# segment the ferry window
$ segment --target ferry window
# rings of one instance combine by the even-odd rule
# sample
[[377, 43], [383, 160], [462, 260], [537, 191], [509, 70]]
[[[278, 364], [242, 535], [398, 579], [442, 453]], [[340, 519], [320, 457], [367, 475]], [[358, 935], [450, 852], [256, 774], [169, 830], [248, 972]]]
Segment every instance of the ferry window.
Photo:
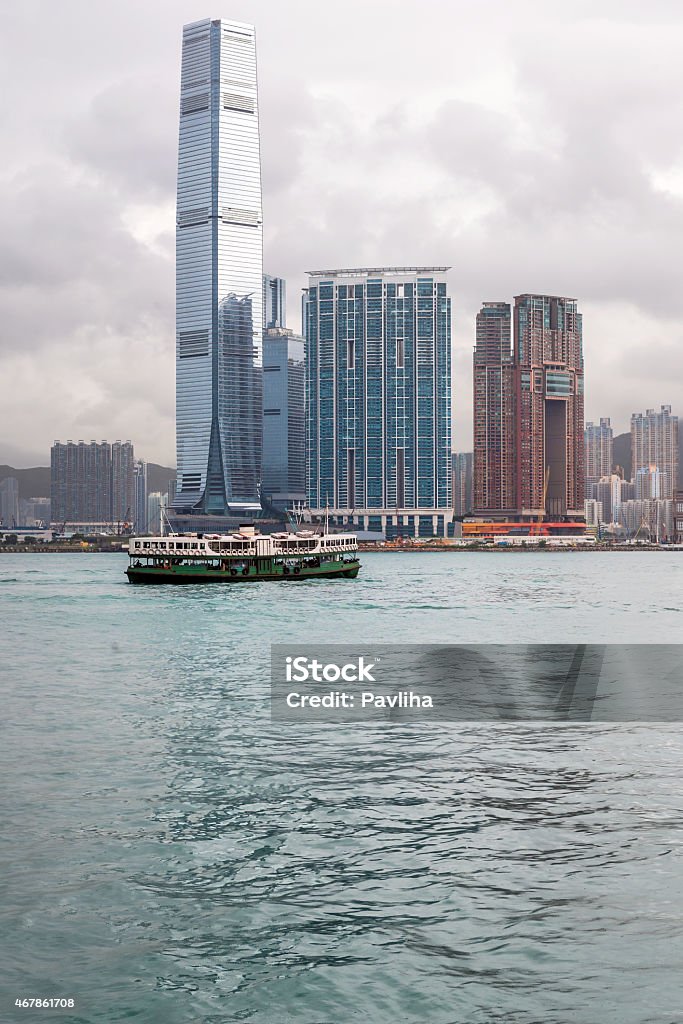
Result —
[[149, 546], [149, 542], [143, 542], [142, 547], [146, 549], [148, 549], [150, 545]]

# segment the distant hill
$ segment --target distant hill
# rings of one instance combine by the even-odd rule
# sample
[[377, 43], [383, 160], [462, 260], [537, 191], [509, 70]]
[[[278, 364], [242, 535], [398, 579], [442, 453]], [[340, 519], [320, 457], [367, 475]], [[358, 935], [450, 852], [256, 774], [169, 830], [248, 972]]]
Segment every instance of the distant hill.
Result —
[[[19, 497], [25, 499], [33, 497], [50, 497], [50, 467], [38, 467], [23, 469], [19, 469], [6, 465], [0, 465], [0, 481], [8, 477], [15, 477], [19, 484]], [[175, 477], [176, 473], [175, 469], [148, 462], [148, 490], [166, 492], [170, 481]]]
[[613, 466], [622, 466], [624, 479], [631, 480], [631, 436], [630, 431], [613, 437]]
[[168, 491], [169, 482], [176, 477], [176, 472], [175, 468], [166, 467], [152, 463], [147, 463], [148, 483], [148, 492], [159, 491], [164, 494]]
[[19, 469], [6, 465], [0, 465], [0, 480], [10, 477], [17, 478], [19, 485], [19, 497], [27, 499], [33, 497], [50, 497], [50, 467], [39, 467], [24, 469]]

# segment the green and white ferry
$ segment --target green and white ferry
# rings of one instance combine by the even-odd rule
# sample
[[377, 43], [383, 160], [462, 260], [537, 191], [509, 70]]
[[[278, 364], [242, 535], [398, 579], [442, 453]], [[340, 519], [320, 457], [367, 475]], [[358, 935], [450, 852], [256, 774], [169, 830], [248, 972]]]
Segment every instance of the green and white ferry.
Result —
[[259, 534], [253, 525], [241, 525], [237, 533], [225, 535], [211, 534], [170, 534], [166, 536], [131, 538], [128, 547], [130, 563], [126, 571], [130, 583], [186, 583], [280, 581], [296, 581], [309, 579], [356, 578], [360, 568], [357, 538], [350, 534], [332, 534], [303, 530], [293, 533]]

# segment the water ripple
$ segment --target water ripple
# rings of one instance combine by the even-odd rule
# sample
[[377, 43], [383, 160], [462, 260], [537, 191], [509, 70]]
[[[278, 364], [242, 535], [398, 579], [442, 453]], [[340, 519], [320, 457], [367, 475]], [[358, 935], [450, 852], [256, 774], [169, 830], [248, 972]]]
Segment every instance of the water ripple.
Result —
[[[15, 653], [3, 683], [5, 883], [2, 918], [6, 991], [77, 995], [77, 1021], [252, 1022], [256, 1024], [331, 1024], [362, 1019], [377, 1024], [641, 1024], [682, 1020], [679, 977], [683, 943], [683, 795], [680, 785], [683, 729], [673, 726], [392, 725], [290, 728], [270, 722], [268, 700], [269, 643], [282, 638], [430, 642], [534, 640], [541, 607], [546, 635], [561, 641], [670, 640], [683, 599], [682, 560], [660, 554], [562, 560], [539, 554], [368, 556], [354, 585], [149, 590], [126, 586], [118, 556], [3, 556], [11, 585], [2, 609], [4, 634]], [[633, 565], [638, 565], [639, 602], [631, 599]]]

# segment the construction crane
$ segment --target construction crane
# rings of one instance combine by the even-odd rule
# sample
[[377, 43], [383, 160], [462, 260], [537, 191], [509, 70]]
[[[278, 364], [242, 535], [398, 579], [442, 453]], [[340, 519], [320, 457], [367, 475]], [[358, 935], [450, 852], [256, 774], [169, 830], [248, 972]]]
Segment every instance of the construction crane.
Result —
[[[638, 540], [641, 530], [646, 530], [648, 535], [648, 542], [652, 542], [652, 533], [649, 521], [648, 520], [646, 514], [643, 513], [640, 524], [636, 532], [632, 539], [634, 543]], [[657, 535], [657, 543], [659, 539]]]
[[120, 519], [117, 525], [117, 533], [120, 537], [125, 531], [130, 531], [132, 524], [132, 510], [129, 505], [126, 510], [123, 523]]

